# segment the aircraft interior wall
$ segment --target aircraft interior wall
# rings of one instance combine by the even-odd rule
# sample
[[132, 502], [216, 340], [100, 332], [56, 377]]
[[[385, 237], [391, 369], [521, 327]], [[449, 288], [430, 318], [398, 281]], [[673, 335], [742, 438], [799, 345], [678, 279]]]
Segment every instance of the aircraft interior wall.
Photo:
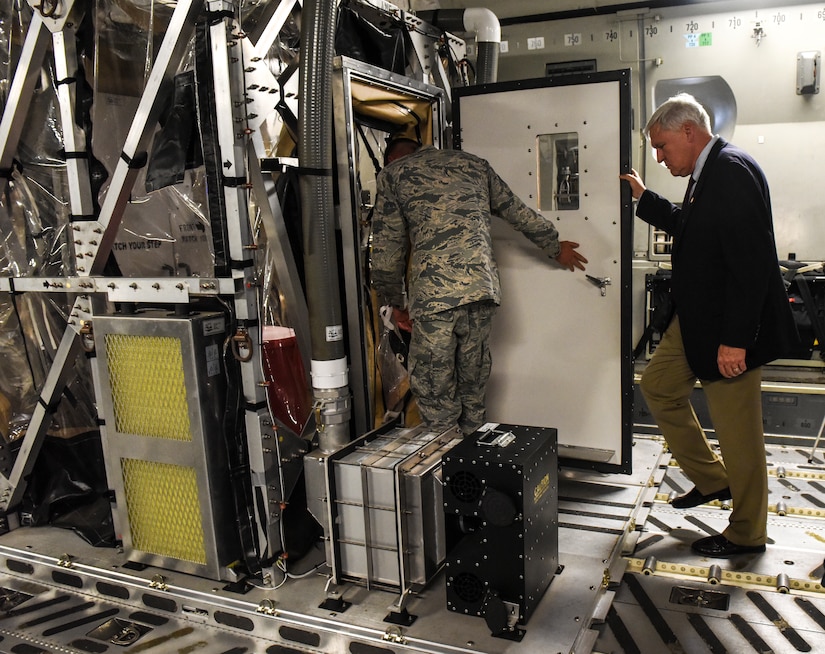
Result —
[[[510, 336], [530, 331], [563, 380], [544, 375], [513, 388], [547, 415], [545, 428], [495, 417], [471, 440], [384, 420], [374, 353], [382, 324], [364, 280], [378, 161], [388, 137], [412, 128], [441, 148], [470, 127], [472, 91], [453, 104], [455, 87], [471, 83], [462, 40], [412, 22], [393, 27], [414, 40], [403, 73], [345, 54], [332, 67], [334, 167], [307, 166], [296, 144], [299, 110], [302, 13], [317, 3], [280, 0], [223, 3], [197, 0], [76, 0], [83, 19], [75, 39], [52, 38], [54, 12], [73, 0], [19, 0], [0, 7], [0, 144], [15, 142], [0, 158], [0, 596], [0, 652], [103, 651], [304, 652], [492, 654], [613, 651], [630, 631], [643, 646], [623, 651], [722, 651], [707, 635], [717, 628], [731, 651], [791, 651], [785, 636], [801, 634], [808, 651], [825, 650], [821, 523], [825, 478], [818, 436], [825, 383], [774, 392], [766, 427], [798, 437], [771, 444], [771, 542], [767, 556], [725, 569], [687, 551], [691, 533], [724, 529], [730, 504], [714, 503], [681, 515], [669, 502], [690, 484], [657, 435], [636, 429], [628, 329], [628, 259], [633, 258], [633, 342], [645, 323], [645, 277], [668, 258], [651, 254], [650, 233], [639, 222], [630, 248], [631, 201], [617, 174], [631, 162], [659, 189], [677, 199], [685, 186], [653, 163], [640, 131], [664, 81], [699, 78], [729, 91], [730, 137], [756, 154], [772, 182], [780, 256], [825, 257], [817, 174], [822, 167], [825, 113], [819, 93], [796, 93], [796, 57], [822, 48], [825, 8], [813, 4], [744, 10], [743, 3], [694, 2], [687, 8], [601, 12], [592, 17], [527, 23], [505, 20], [499, 82], [545, 77], [545, 65], [591, 59], [614, 80], [588, 80], [562, 97], [555, 79], [547, 88], [567, 110], [567, 126], [540, 125], [525, 112], [476, 110], [478, 142], [492, 149], [511, 132], [530, 141], [509, 163], [533, 175], [532, 143], [601, 151], [589, 174], [600, 195], [566, 192], [565, 224], [591, 258], [587, 277], [567, 275], [555, 296], [537, 274], [520, 285], [609, 314], [591, 320], [553, 305], [520, 307], [496, 318]], [[300, 242], [294, 235], [301, 176], [334, 176], [346, 324], [326, 326], [328, 339], [348, 338], [353, 396], [352, 441], [337, 450], [320, 447], [321, 438], [349, 420], [349, 397], [306, 393], [309, 329]], [[61, 512], [66, 505], [34, 496], [70, 464], [61, 444], [80, 434], [79, 457], [102, 473], [79, 499], [95, 508], [97, 534], [86, 533]], [[580, 468], [569, 465], [571, 449], [561, 411], [599, 418], [618, 446], [578, 439]], [[156, 143], [177, 149], [180, 176], [154, 182]], [[511, 17], [529, 4], [547, 12], [544, 0], [485, 1]], [[384, 25], [384, 0], [345, 0]], [[575, 342], [561, 365], [548, 323]], [[558, 390], [574, 373], [589, 383], [578, 396]], [[608, 387], [577, 363], [584, 358], [618, 383]], [[512, 248], [510, 261], [548, 268], [534, 248], [524, 259]], [[587, 129], [576, 102], [598, 88], [609, 101], [587, 100]], [[32, 72], [23, 93], [9, 84], [17, 69]], [[679, 635], [638, 635], [670, 621]], [[616, 327], [602, 357], [589, 344]], [[493, 115], [510, 117], [510, 124], [489, 139]], [[644, 583], [657, 602], [630, 601]], [[29, 33], [39, 36], [28, 60], [20, 53]], [[609, 140], [619, 153], [615, 173], [607, 153]], [[782, 619], [763, 610], [772, 602], [783, 611]], [[552, 10], [572, 9], [576, 0], [561, 0]], [[554, 416], [549, 394], [565, 401]], [[706, 598], [730, 600], [722, 612]], [[378, 95], [390, 113], [369, 105]], [[373, 418], [385, 423], [364, 435]], [[409, 2], [418, 10], [437, 1]]]
[[[783, 5], [753, 9], [753, 3], [707, 2], [688, 6], [629, 10], [586, 17], [523, 23], [513, 16], [503, 20], [499, 77], [501, 81], [544, 77], [547, 64], [591, 60], [598, 71], [625, 68], [632, 69], [633, 132], [639, 143], [633, 150], [634, 167], [644, 174], [648, 186], [678, 201], [684, 192], [684, 179], [672, 177], [664, 167], [658, 166], [640, 131], [656, 105], [657, 85], [698, 78], [721, 78], [732, 98], [735, 123], [722, 135], [753, 154], [765, 170], [770, 183], [779, 258], [815, 262], [825, 259], [825, 234], [820, 217], [825, 213], [825, 199], [819, 191], [819, 172], [825, 165], [825, 98], [820, 92], [797, 92], [797, 62], [801, 53], [820, 53], [825, 47], [823, 7], [817, 4]], [[648, 226], [636, 219], [634, 227], [634, 288], [644, 288], [644, 275], [656, 270], [656, 256], [651, 257], [651, 237]], [[634, 343], [644, 327], [644, 293], [634, 292]], [[521, 3], [519, 15], [532, 13]], [[553, 9], [562, 15], [562, 6]], [[533, 15], [545, 10], [534, 8]]]

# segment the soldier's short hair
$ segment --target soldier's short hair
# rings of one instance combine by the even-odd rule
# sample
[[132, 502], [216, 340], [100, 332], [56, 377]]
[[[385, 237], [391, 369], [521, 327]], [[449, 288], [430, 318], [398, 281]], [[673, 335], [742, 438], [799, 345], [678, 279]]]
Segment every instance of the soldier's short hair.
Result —
[[401, 157], [416, 151], [421, 147], [421, 143], [412, 139], [404, 137], [400, 137], [389, 140], [384, 153], [384, 166]]

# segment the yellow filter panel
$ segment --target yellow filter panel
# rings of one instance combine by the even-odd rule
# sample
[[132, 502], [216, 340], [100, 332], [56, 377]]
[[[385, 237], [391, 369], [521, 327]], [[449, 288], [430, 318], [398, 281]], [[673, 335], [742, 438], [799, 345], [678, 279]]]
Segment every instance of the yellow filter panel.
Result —
[[196, 472], [193, 468], [163, 463], [123, 458], [121, 462], [129, 525], [133, 549], [205, 565], [207, 563]]
[[121, 433], [183, 441], [192, 441], [180, 339], [172, 337], [114, 334], [105, 335], [109, 374], [116, 429]]

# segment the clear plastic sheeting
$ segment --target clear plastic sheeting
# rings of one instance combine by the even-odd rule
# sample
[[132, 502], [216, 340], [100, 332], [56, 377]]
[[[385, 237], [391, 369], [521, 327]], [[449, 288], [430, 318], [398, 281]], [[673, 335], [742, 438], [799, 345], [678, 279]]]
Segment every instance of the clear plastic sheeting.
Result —
[[[67, 236], [69, 217], [66, 166], [54, 82], [53, 64], [48, 58], [43, 64], [22, 134], [0, 198], [0, 275], [10, 277], [66, 276], [73, 275], [73, 262]], [[7, 408], [0, 413], [0, 434], [5, 439], [20, 438], [25, 432], [40, 389], [47, 375], [64, 330], [74, 297], [58, 294], [33, 294], [13, 295], [0, 293], [0, 405]], [[69, 382], [65, 396], [69, 401], [62, 402], [53, 416], [49, 431], [62, 434], [85, 430], [94, 425], [92, 392], [85, 360], [78, 360], [78, 377]], [[8, 98], [9, 87], [30, 19], [30, 9], [25, 2], [15, 2], [0, 9], [0, 62], [4, 106]]]
[[[200, 152], [200, 108], [193, 102], [182, 108], [170, 92], [148, 142], [149, 165], [139, 169], [117, 231], [103, 275], [131, 277], [212, 277], [219, 273], [208, 197], [223, 190], [210, 188]], [[95, 0], [77, 5], [77, 21], [63, 32], [69, 38], [76, 38], [77, 68], [75, 122], [85, 133], [95, 215], [104, 202], [133, 122], [142, 118], [137, 111], [177, 3], [166, 0]], [[71, 228], [70, 184], [88, 182], [69, 178], [57, 92], [55, 64], [50, 45], [40, 67], [39, 77], [0, 200], [0, 277], [71, 277], [83, 273], [76, 269]], [[16, 295], [0, 294], [0, 432], [5, 438], [22, 436], [64, 332], [76, 295], [28, 293]], [[0, 100], [5, 108], [34, 10], [24, 0], [15, 0], [0, 6]], [[94, 426], [94, 396], [84, 356], [77, 362], [78, 380], [70, 381], [48, 431], [69, 432]], [[262, 285], [263, 324], [290, 325], [290, 316], [260, 224], [255, 218], [255, 199], [250, 195], [250, 208], [261, 251], [254, 254]], [[300, 53], [300, 3], [296, 3], [263, 60], [273, 75], [283, 84], [294, 76]], [[291, 89], [281, 107], [265, 119], [260, 131], [266, 156], [295, 156], [295, 134], [288, 124], [297, 111], [296, 89]], [[270, 0], [241, 3], [241, 28], [255, 43], [280, 3]], [[185, 149], [180, 171], [165, 164], [162, 181], [147, 178], [154, 150]], [[170, 117], [194, 128], [190, 141], [169, 144], [161, 130]], [[177, 79], [197, 84], [194, 36], [177, 67]], [[300, 237], [292, 248], [300, 256]], [[173, 109], [189, 113], [172, 115]]]
[[0, 4], [0, 106], [5, 106], [8, 95], [12, 69], [12, 51], [11, 44], [14, 37], [15, 30], [14, 21], [15, 14], [13, 3], [6, 3]]
[[[27, 276], [68, 274], [71, 258], [66, 246], [66, 227], [68, 222], [66, 166], [54, 83], [53, 63], [46, 61], [43, 66], [32, 97], [28, 114], [11, 169], [4, 172], [8, 179], [0, 199], [0, 275]], [[28, 5], [21, 3], [25, 9], [0, 10], [0, 44], [4, 49], [0, 54], [0, 65], [3, 70], [1, 86], [5, 106], [8, 95], [10, 80], [14, 73], [14, 63], [19, 56], [29, 18]]]
[[[150, 192], [146, 190], [146, 167], [139, 171], [113, 247], [113, 255], [121, 274], [128, 277], [199, 276], [208, 277], [214, 274], [214, 257], [210, 224], [205, 207], [207, 191], [202, 166], [183, 172], [180, 183]], [[156, 52], [163, 38], [173, 8], [169, 2], [141, 2], [98, 0], [94, 17], [95, 43], [94, 105], [92, 109], [93, 151], [110, 173], [117, 167], [125, 140], [136, 114]], [[181, 64], [181, 72], [192, 69], [191, 48]], [[109, 187], [104, 186], [101, 193], [101, 204]]]
[[[62, 295], [26, 293], [21, 295], [0, 294], [0, 407], [6, 407], [0, 414], [0, 439], [15, 440], [24, 436], [40, 390], [50, 369], [68, 319], [66, 306], [71, 306], [71, 297]], [[94, 413], [94, 391], [87, 359], [79, 356], [69, 377], [66, 388], [48, 426], [48, 433], [60, 436], [70, 436], [96, 428], [96, 417]]]

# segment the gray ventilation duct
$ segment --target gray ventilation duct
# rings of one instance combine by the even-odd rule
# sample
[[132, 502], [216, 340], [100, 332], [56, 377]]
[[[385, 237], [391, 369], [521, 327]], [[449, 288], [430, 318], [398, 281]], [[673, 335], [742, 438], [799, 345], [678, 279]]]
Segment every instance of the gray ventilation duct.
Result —
[[465, 9], [452, 9], [418, 12], [417, 16], [435, 26], [452, 33], [475, 33], [478, 52], [476, 68], [476, 84], [492, 83], [497, 81], [499, 55], [500, 51], [501, 31], [499, 20], [491, 10], [484, 8], [469, 8]]
[[329, 452], [349, 442], [350, 401], [347, 364], [345, 351], [334, 218], [332, 130], [332, 66], [336, 9], [336, 0], [304, 0], [302, 13], [300, 78], [299, 135], [298, 146], [305, 272], [311, 343], [311, 374], [320, 450]]

